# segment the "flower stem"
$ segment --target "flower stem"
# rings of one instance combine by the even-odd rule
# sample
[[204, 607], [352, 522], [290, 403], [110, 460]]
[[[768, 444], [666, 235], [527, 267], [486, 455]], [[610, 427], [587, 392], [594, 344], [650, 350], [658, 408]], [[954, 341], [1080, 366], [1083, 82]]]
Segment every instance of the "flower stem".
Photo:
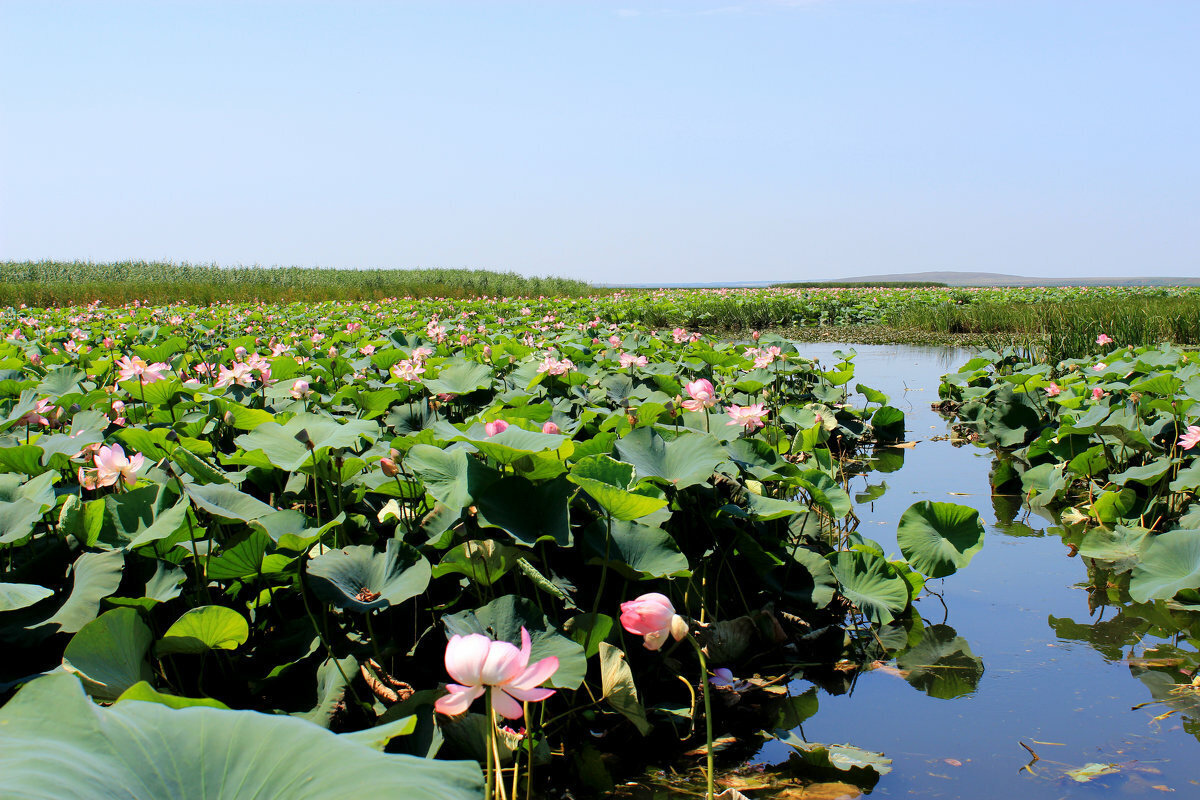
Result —
[[495, 744], [495, 724], [493, 715], [491, 691], [489, 690], [485, 693], [486, 703], [486, 719], [487, 733], [486, 756], [486, 787], [485, 796], [486, 800], [492, 800], [494, 795], [495, 781], [494, 771], [498, 766], [494, 761], [493, 755]]
[[701, 669], [701, 680], [705, 718], [706, 746], [706, 800], [714, 800], [714, 764], [712, 719], [708, 673], [705, 655], [700, 645], [689, 633], [688, 638], [696, 649]]

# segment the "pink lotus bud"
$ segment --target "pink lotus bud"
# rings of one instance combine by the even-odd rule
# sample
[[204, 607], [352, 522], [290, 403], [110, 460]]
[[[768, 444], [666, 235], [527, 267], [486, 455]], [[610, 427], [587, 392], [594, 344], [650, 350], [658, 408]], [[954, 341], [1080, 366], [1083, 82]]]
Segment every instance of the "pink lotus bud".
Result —
[[494, 436], [506, 430], [509, 426], [507, 422], [502, 420], [496, 420], [492, 422], [486, 423], [485, 427], [486, 435], [490, 437]]
[[542, 427], [542, 432], [545, 434], [559, 434], [560, 430], [556, 423], [552, 421], [546, 421]]
[[688, 633], [687, 621], [676, 613], [669, 599], [660, 593], [649, 593], [621, 604], [621, 613], [620, 620], [624, 629], [631, 633], [644, 636], [644, 646], [651, 650], [659, 650], [669, 634], [678, 642]]

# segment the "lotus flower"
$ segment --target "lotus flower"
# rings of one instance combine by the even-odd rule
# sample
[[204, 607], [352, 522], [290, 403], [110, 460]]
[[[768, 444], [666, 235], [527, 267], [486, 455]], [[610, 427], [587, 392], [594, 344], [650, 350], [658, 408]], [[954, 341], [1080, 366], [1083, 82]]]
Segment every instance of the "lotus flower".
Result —
[[141, 383], [151, 383], [164, 379], [163, 371], [169, 369], [169, 364], [158, 362], [149, 365], [142, 358], [135, 356], [131, 358], [127, 356], [117, 360], [116, 365], [118, 369], [118, 379], [122, 381], [137, 377]]
[[725, 424], [729, 425], [742, 425], [748, 432], [764, 426], [763, 419], [768, 412], [763, 404], [755, 404], [750, 406], [742, 407], [735, 405], [730, 405], [727, 410], [731, 420]]
[[133, 486], [137, 479], [136, 473], [144, 466], [144, 454], [136, 454], [131, 458], [127, 458], [120, 444], [110, 446], [101, 446], [93, 457], [94, 469], [86, 471], [81, 468], [78, 474], [79, 481], [86, 488], [91, 489], [114, 485], [120, 480], [127, 486]]
[[1057, 396], [1062, 393], [1062, 389], [1055, 382], [1051, 382], [1044, 390], [1049, 397], [1053, 397]]
[[509, 425], [505, 420], [496, 420], [485, 424], [485, 431], [487, 436], [490, 437], [497, 435], [507, 429]]
[[685, 388], [691, 399], [682, 401], [682, 407], [690, 411], [699, 412], [716, 405], [715, 389], [708, 379], [700, 379], [686, 384]]
[[457, 683], [446, 684], [450, 693], [435, 701], [435, 710], [451, 716], [465, 713], [474, 700], [489, 692], [492, 708], [506, 718], [519, 720], [524, 715], [520, 701], [539, 702], [553, 695], [555, 690], [537, 688], [552, 676], [559, 666], [558, 658], [551, 656], [530, 665], [531, 641], [528, 631], [521, 627], [521, 649], [508, 642], [493, 640], [481, 634], [453, 635], [445, 651], [445, 669]]
[[1096, 340], [1096, 344], [1100, 345], [1104, 345], [1111, 344], [1114, 340], [1106, 334], [1101, 333]]
[[1200, 443], [1200, 426], [1188, 426], [1186, 431], [1179, 439], [1178, 444], [1184, 449], [1191, 449]]
[[545, 434], [560, 434], [560, 429], [558, 425], [552, 421], [546, 421], [542, 427], [542, 432]]
[[651, 650], [659, 650], [669, 634], [678, 642], [687, 634], [688, 628], [687, 623], [680, 615], [676, 614], [672, 604], [667, 597], [659, 593], [648, 593], [621, 604], [621, 624], [626, 631], [644, 637], [644, 647]]

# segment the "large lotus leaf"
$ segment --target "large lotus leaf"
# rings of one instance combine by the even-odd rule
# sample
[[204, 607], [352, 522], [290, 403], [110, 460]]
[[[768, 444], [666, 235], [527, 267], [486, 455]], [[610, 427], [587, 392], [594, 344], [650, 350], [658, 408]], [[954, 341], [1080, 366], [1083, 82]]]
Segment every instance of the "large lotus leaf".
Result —
[[246, 642], [249, 635], [249, 626], [244, 616], [233, 610], [223, 606], [207, 605], [189, 609], [166, 631], [156, 648], [157, 654], [180, 653], [198, 653], [213, 649], [233, 650]]
[[268, 535], [277, 548], [296, 552], [303, 551], [330, 529], [344, 522], [345, 514], [341, 513], [321, 526], [310, 526], [308, 517], [298, 510], [289, 509], [274, 512], [250, 521], [250, 526]]
[[604, 455], [595, 455], [580, 460], [573, 465], [567, 479], [578, 485], [607, 512], [617, 519], [630, 520], [646, 516], [666, 506], [666, 498], [646, 493], [642, 490], [630, 488], [634, 469], [632, 465]]
[[1173, 492], [1190, 491], [1194, 492], [1200, 489], [1200, 460], [1192, 460], [1187, 467], [1180, 469], [1175, 478], [1169, 485], [1169, 489]]
[[568, 500], [573, 489], [566, 479], [561, 478], [537, 484], [521, 476], [508, 476], [491, 485], [476, 497], [479, 524], [484, 527], [500, 528], [508, 533], [518, 542], [530, 546], [543, 539], [551, 539], [561, 547], [570, 547], [572, 537], [569, 523]]
[[505, 595], [480, 608], [442, 616], [448, 635], [478, 633], [519, 645], [521, 640], [520, 630], [523, 626], [529, 633], [532, 642], [530, 663], [534, 663], [545, 657], [554, 656], [560, 660], [558, 669], [547, 682], [554, 688], [575, 689], [582, 683], [587, 667], [583, 646], [558, 632], [553, 622], [537, 606], [532, 600], [514, 595]]
[[358, 545], [330, 551], [313, 560], [308, 566], [308, 578], [315, 591], [325, 599], [340, 608], [365, 613], [386, 608], [421, 594], [428, 587], [432, 571], [430, 563], [413, 548], [397, 539], [388, 539], [384, 553], [377, 552], [373, 546]]
[[238, 535], [221, 545], [220, 554], [207, 560], [205, 574], [209, 579], [220, 580], [237, 579], [257, 575], [262, 571], [263, 558], [272, 540], [264, 531], [255, 529]]
[[31, 533], [34, 526], [44, 513], [54, 506], [55, 500], [53, 485], [59, 475], [54, 472], [46, 472], [23, 483], [17, 474], [0, 476], [0, 545], [21, 540]]
[[842, 518], [852, 510], [853, 506], [848, 494], [830, 476], [818, 469], [810, 469], [790, 479], [793, 484], [802, 489], [808, 494], [812, 504], [820, 507], [837, 520]]
[[1078, 548], [1078, 554], [1084, 557], [1113, 563], [1113, 570], [1119, 573], [1131, 570], [1141, 558], [1141, 554], [1153, 539], [1151, 532], [1144, 528], [1116, 525], [1114, 531], [1096, 527], [1086, 533]]
[[905, 435], [905, 416], [903, 411], [894, 407], [884, 405], [875, 411], [871, 420], [871, 425], [877, 440], [883, 442], [902, 441]]
[[36, 444], [18, 444], [0, 447], [0, 473], [18, 473], [30, 476], [36, 476], [47, 471], [50, 467], [42, 463], [43, 449]]
[[247, 522], [274, 513], [277, 509], [239, 490], [231, 484], [220, 484], [214, 483], [205, 485], [185, 484], [184, 490], [195, 506], [215, 516]]
[[818, 553], [803, 546], [795, 548], [791, 554], [794, 561], [803, 571], [803, 575], [797, 575], [794, 569], [788, 573], [788, 580], [786, 584], [786, 591], [789, 596], [819, 609], [828, 606], [833, 600], [838, 587], [838, 582], [828, 561]]
[[809, 512], [809, 508], [798, 502], [773, 498], [750, 492], [746, 496], [746, 509], [731, 503], [723, 506], [720, 510], [733, 516], [761, 521], [767, 521]]
[[1133, 509], [1137, 501], [1137, 496], [1134, 490], [1128, 486], [1118, 491], [1105, 491], [1097, 497], [1089, 510], [1089, 514], [1104, 524], [1112, 524], [1126, 517]]
[[0, 710], [0, 726], [5, 732], [5, 746], [0, 749], [0, 786], [6, 796], [40, 800], [91, 797], [108, 797], [138, 800], [320, 800], [351, 794], [405, 800], [474, 800], [483, 794], [482, 774], [475, 763], [438, 761], [382, 753], [349, 738], [336, 735], [305, 721], [286, 716], [198, 707], [173, 710], [159, 703], [128, 701], [104, 709], [87, 698], [74, 676], [54, 675], [33, 680]]
[[1156, 535], [1145, 547], [1141, 554], [1141, 562], [1133, 569], [1129, 586], [1130, 595], [1136, 602], [1145, 603], [1158, 599], [1169, 600], [1182, 589], [1200, 589], [1200, 530], [1175, 530]]
[[615, 519], [611, 521], [611, 539], [606, 541], [608, 529], [606, 520], [601, 519], [596, 521], [585, 530], [584, 539], [588, 551], [592, 554], [589, 563], [601, 564], [606, 563], [631, 579], [647, 579], [690, 575], [689, 562], [669, 533], [660, 527], [644, 525], [634, 521]]
[[123, 692], [117, 699], [118, 703], [130, 700], [159, 703], [169, 708], [177, 709], [201, 706], [228, 710], [228, 706], [218, 700], [211, 698], [191, 698], [157, 692], [147, 681], [140, 681]]
[[669, 440], [650, 428], [637, 428], [616, 443], [616, 455], [622, 461], [632, 464], [638, 476], [671, 484], [680, 489], [706, 482], [712, 475], [717, 465], [727, 459], [727, 454], [714, 437], [705, 433], [686, 431]]
[[968, 642], [947, 625], [933, 625], [924, 630], [920, 642], [899, 656], [897, 664], [908, 683], [932, 697], [942, 699], [951, 699], [971, 694], [976, 691], [984, 672], [983, 660], [972, 653]]
[[446, 363], [436, 377], [422, 380], [422, 384], [433, 394], [465, 395], [483, 389], [490, 389], [493, 382], [493, 369], [487, 365], [461, 359]]
[[930, 578], [945, 577], [966, 566], [983, 545], [984, 529], [977, 510], [958, 504], [921, 501], [911, 506], [902, 515], [898, 526], [897, 541], [904, 556], [914, 568]]
[[499, 478], [499, 473], [474, 458], [464, 449], [443, 450], [439, 448], [424, 444], [413, 446], [404, 462], [424, 484], [434, 498], [451, 510], [457, 510], [469, 506], [476, 495], [482, 493], [487, 486]]
[[137, 488], [120, 494], [105, 495], [103, 499], [104, 512], [99, 533], [94, 545], [110, 548], [136, 548], [170, 537], [183, 528], [187, 528], [187, 515], [189, 504], [186, 499], [176, 501], [176, 495], [164, 484], [156, 484]]
[[465, 575], [474, 583], [484, 586], [492, 585], [517, 564], [521, 557], [521, 551], [490, 539], [486, 540], [470, 540], [446, 552], [440, 562], [432, 568], [432, 573], [435, 578], [454, 573]]
[[119, 608], [108, 611], [87, 624], [74, 635], [64, 651], [63, 666], [67, 671], [79, 674], [90, 694], [102, 700], [114, 700], [129, 688], [140, 681], [151, 681], [154, 675], [146, 658], [153, 636], [149, 628], [141, 619], [139, 612], [130, 608]]
[[283, 425], [273, 422], [258, 425], [254, 430], [235, 439], [235, 443], [248, 453], [261, 450], [275, 467], [291, 472], [312, 463], [313, 453], [318, 455], [328, 448], [355, 449], [363, 438], [372, 443], [380, 433], [379, 425], [375, 421], [347, 418], [343, 424], [334, 418], [301, 412]]
[[137, 380], [128, 380], [120, 382], [120, 386], [128, 393], [129, 397], [153, 406], [165, 406], [183, 389], [182, 383], [174, 375], [151, 383], [141, 383]]
[[0, 582], [0, 613], [28, 607], [54, 594], [53, 590], [40, 585], [19, 583]]
[[1122, 472], [1110, 475], [1109, 479], [1113, 484], [1122, 485], [1132, 482], [1148, 485], [1154, 484], [1170, 471], [1174, 465], [1171, 459], [1165, 458], [1160, 458], [1142, 466], [1132, 467]]
[[832, 571], [839, 583], [841, 593], [877, 624], [885, 624], [891, 621], [908, 606], [910, 597], [908, 585], [882, 555], [866, 551], [856, 550], [832, 553], [828, 557]]
[[561, 434], [550, 434], [527, 430], [511, 424], [504, 430], [490, 437], [486, 434], [485, 425], [475, 424], [468, 431], [447, 437], [447, 441], [466, 441], [491, 460], [504, 465], [512, 464], [533, 454], [547, 452], [557, 453], [560, 459], [564, 459], [570, 455], [573, 450], [573, 444], [568, 444], [570, 438]]
[[358, 674], [359, 666], [357, 659], [352, 656], [347, 656], [339, 660], [326, 659], [317, 670], [317, 704], [312, 710], [296, 715], [323, 728], [329, 728], [339, 709], [345, 707], [345, 697], [349, 687], [348, 681]]
[[71, 365], [60, 365], [47, 373], [37, 387], [38, 394], [52, 398], [58, 398], [66, 394], [76, 393], [80, 391], [79, 383], [87, 378], [87, 374]]
[[69, 633], [76, 633], [85, 625], [96, 618], [101, 600], [115, 592], [120, 583], [124, 566], [124, 556], [121, 550], [99, 553], [82, 553], [72, 566], [73, 586], [67, 601], [43, 624], [54, 627], [49, 632], [57, 631]]

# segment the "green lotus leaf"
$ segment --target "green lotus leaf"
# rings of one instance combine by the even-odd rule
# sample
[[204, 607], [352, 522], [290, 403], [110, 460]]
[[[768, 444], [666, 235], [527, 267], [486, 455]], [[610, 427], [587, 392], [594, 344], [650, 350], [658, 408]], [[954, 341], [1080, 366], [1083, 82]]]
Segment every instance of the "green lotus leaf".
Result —
[[504, 545], [494, 540], [470, 540], [446, 552], [439, 563], [431, 569], [434, 578], [453, 573], [465, 575], [474, 583], [484, 586], [490, 586], [517, 565], [522, 553], [515, 548]]
[[727, 459], [726, 452], [713, 436], [704, 433], [685, 431], [670, 439], [649, 428], [637, 428], [615, 444], [616, 454], [620, 461], [632, 464], [639, 477], [667, 483], [681, 489], [708, 481], [718, 464]]
[[601, 564], [606, 563], [632, 580], [671, 577], [685, 577], [691, 574], [688, 560], [669, 533], [660, 527], [645, 525], [634, 521], [615, 518], [611, 522], [611, 539], [606, 541], [608, 527], [604, 519], [597, 520], [585, 530], [584, 542], [588, 550], [592, 555], [588, 563]]
[[118, 703], [130, 700], [134, 701], [158, 703], [169, 708], [178, 709], [194, 707], [208, 707], [228, 710], [228, 706], [218, 700], [211, 698], [190, 698], [157, 692], [147, 681], [140, 681], [124, 691], [117, 699]]
[[1171, 470], [1174, 464], [1170, 458], [1160, 458], [1152, 461], [1148, 464], [1142, 466], [1132, 467], [1121, 472], [1109, 475], [1109, 479], [1113, 484], [1122, 485], [1132, 482], [1147, 485], [1152, 485], [1158, 481]]
[[266, 514], [250, 521], [250, 526], [268, 535], [278, 549], [299, 552], [306, 549], [330, 529], [344, 522], [345, 514], [341, 513], [321, 526], [309, 526], [310, 519], [301, 512], [294, 509], [287, 509]]
[[645, 709], [639, 699], [632, 672], [626, 660], [624, 652], [606, 642], [600, 642], [598, 646], [602, 684], [602, 696], [611, 707], [633, 723], [638, 732], [644, 736], [650, 732], [651, 726], [647, 718]]
[[475, 495], [482, 493], [490, 484], [499, 478], [499, 473], [472, 457], [461, 446], [448, 450], [422, 444], [414, 446], [409, 452], [404, 463], [425, 485], [430, 494], [449, 509], [456, 510], [470, 506]]
[[871, 419], [871, 425], [877, 440], [881, 442], [891, 442], [902, 441], [905, 436], [905, 413], [899, 409], [885, 405], [876, 410]]
[[0, 544], [9, 544], [23, 539], [31, 534], [34, 526], [55, 504], [53, 484], [60, 477], [54, 472], [47, 472], [24, 482], [19, 475], [13, 474], [0, 475]]
[[667, 505], [666, 498], [651, 495], [630, 487], [634, 470], [633, 465], [602, 455], [594, 455], [576, 462], [567, 476], [568, 480], [578, 485], [607, 512], [617, 519], [631, 520], [647, 516]]
[[139, 681], [150, 681], [154, 676], [146, 658], [153, 636], [148, 626], [142, 621], [139, 612], [130, 608], [118, 608], [106, 612], [85, 625], [72, 637], [63, 654], [63, 667], [68, 671], [79, 675], [90, 694], [102, 700], [114, 700]]
[[1148, 544], [1155, 539], [1146, 528], [1118, 525], [1112, 530], [1093, 528], [1087, 532], [1079, 545], [1078, 554], [1084, 557], [1113, 563], [1113, 570], [1119, 573], [1127, 572], [1135, 566]]
[[839, 583], [840, 592], [874, 622], [878, 624], [885, 624], [891, 621], [908, 606], [910, 598], [908, 585], [882, 555], [870, 552], [857, 550], [832, 553], [827, 557], [832, 571]]
[[879, 753], [844, 744], [831, 745], [804, 741], [792, 731], [783, 736], [775, 735], [778, 740], [794, 748], [808, 764], [819, 769], [835, 770], [853, 775], [864, 773], [872, 773], [856, 780], [872, 783], [873, 779], [891, 772], [892, 760]]
[[258, 575], [262, 570], [263, 558], [272, 540], [270, 536], [261, 530], [253, 528], [251, 530], [235, 536], [221, 545], [219, 555], [212, 556], [206, 561], [205, 574], [210, 580], [221, 580], [238, 579]]
[[277, 509], [239, 490], [231, 484], [214, 484], [201, 485], [197, 484], [184, 484], [184, 491], [195, 506], [215, 516], [247, 522], [275, 513]]
[[492, 367], [476, 362], [458, 359], [445, 364], [435, 378], [423, 379], [421, 382], [431, 394], [467, 395], [482, 389], [491, 389], [494, 375]]
[[0, 613], [28, 607], [54, 594], [54, 590], [35, 584], [0, 582]]
[[897, 541], [904, 556], [912, 566], [929, 578], [941, 578], [952, 574], [969, 563], [973, 557], [983, 547], [984, 529], [977, 510], [958, 504], [922, 501], [910, 506], [900, 518], [897, 533]]
[[510, 476], [493, 483], [476, 497], [479, 524], [483, 527], [492, 527], [504, 530], [520, 543], [530, 546], [541, 540], [553, 540], [561, 547], [569, 547], [572, 539], [569, 523], [568, 500], [573, 488], [565, 478], [535, 483], [522, 476]]
[[1141, 553], [1141, 560], [1133, 570], [1129, 585], [1130, 596], [1138, 603], [1146, 603], [1156, 599], [1169, 600], [1182, 590], [1200, 588], [1200, 530], [1174, 530], [1157, 535], [1147, 543]]
[[282, 425], [275, 422], [267, 422], [257, 425], [251, 432], [237, 437], [235, 443], [248, 453], [261, 450], [273, 466], [292, 473], [312, 463], [314, 452], [318, 456], [329, 448], [356, 449], [362, 440], [373, 442], [379, 435], [380, 427], [375, 421], [350, 418], [343, 423], [333, 418], [304, 412], [296, 415]]
[[125, 564], [123, 553], [120, 549], [101, 553], [84, 553], [77, 558], [72, 567], [73, 584], [71, 592], [66, 601], [57, 612], [42, 624], [52, 632], [74, 633], [96, 618], [101, 600], [113, 594], [120, 584]]
[[389, 539], [382, 554], [369, 545], [357, 545], [330, 551], [311, 561], [307, 567], [308, 580], [319, 595], [340, 608], [365, 613], [396, 605], [425, 591], [432, 576], [431, 564], [413, 548], [396, 539]]
[[156, 647], [156, 652], [160, 655], [172, 653], [198, 653], [213, 649], [234, 650], [246, 642], [249, 636], [249, 624], [242, 614], [223, 606], [207, 605], [189, 609], [170, 626]]
[[42, 800], [72, 797], [117, 797], [139, 800], [316, 800], [344, 796], [350, 786], [354, 794], [410, 800], [476, 800], [484, 790], [481, 772], [475, 763], [436, 761], [401, 755], [389, 755], [301, 720], [286, 716], [200, 707], [173, 709], [156, 702], [122, 702], [105, 709], [85, 697], [78, 680], [69, 675], [53, 675], [30, 682], [0, 712], [0, 725], [5, 731], [5, 747], [0, 749], [0, 780], [8, 796]]

